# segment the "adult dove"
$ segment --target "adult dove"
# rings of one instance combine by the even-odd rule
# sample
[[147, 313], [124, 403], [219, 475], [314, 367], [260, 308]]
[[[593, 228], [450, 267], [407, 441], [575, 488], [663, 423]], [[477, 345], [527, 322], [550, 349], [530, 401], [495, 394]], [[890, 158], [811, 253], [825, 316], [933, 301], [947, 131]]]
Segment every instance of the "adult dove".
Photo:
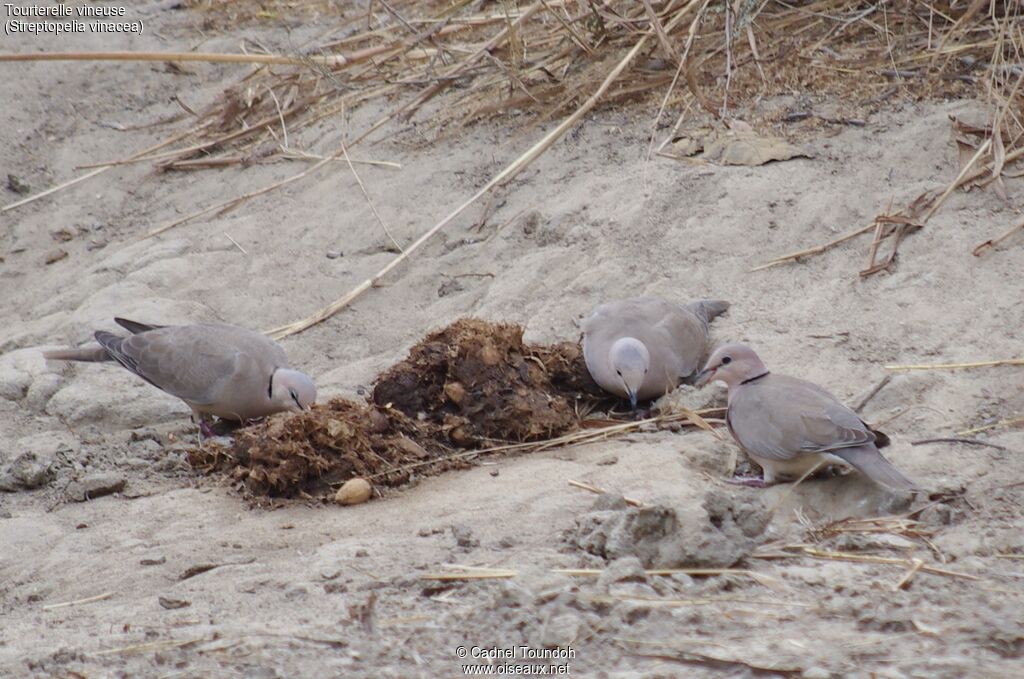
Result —
[[889, 441], [884, 434], [872, 430], [852, 411], [819, 386], [797, 378], [771, 373], [752, 349], [742, 344], [728, 344], [714, 351], [698, 378], [698, 386], [717, 379], [728, 385], [727, 425], [734, 439], [764, 470], [763, 479], [741, 478], [736, 481], [749, 485], [764, 486], [772, 484], [781, 477], [799, 477], [820, 462], [849, 464], [878, 483], [897, 490], [919, 490], [919, 486], [889, 463], [877, 449]]
[[632, 408], [636, 408], [638, 401], [660, 397], [696, 374], [709, 347], [709, 322], [729, 307], [729, 303], [721, 300], [698, 300], [682, 305], [652, 297], [639, 297], [607, 303], [597, 307], [583, 324], [583, 349], [586, 365], [595, 382], [605, 390], [629, 400]]
[[149, 325], [115, 317], [115, 322], [133, 334], [125, 337], [98, 330], [94, 336], [100, 346], [43, 352], [46, 359], [95, 362], [114, 361], [158, 388], [182, 400], [191, 408], [203, 434], [212, 435], [205, 418], [209, 415], [242, 422], [284, 411], [301, 411], [311, 406], [316, 400], [316, 386], [307, 375], [289, 368], [285, 353], [279, 345], [261, 334], [238, 326], [208, 323], [176, 326]]

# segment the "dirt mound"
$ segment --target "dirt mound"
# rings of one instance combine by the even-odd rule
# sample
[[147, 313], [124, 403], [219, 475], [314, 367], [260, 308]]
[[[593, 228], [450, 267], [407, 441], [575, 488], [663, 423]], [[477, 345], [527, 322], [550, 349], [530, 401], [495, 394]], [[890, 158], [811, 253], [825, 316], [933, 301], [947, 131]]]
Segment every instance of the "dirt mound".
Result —
[[623, 499], [608, 495], [599, 499], [591, 512], [576, 518], [576, 527], [565, 536], [572, 546], [611, 561], [625, 557], [637, 557], [646, 568], [720, 568], [732, 566], [747, 556], [758, 542], [770, 519], [770, 515], [759, 501], [739, 502], [723, 492], [707, 492], [701, 508], [674, 508], [661, 505], [637, 507], [628, 507]]
[[408, 483], [415, 475], [433, 474], [468, 464], [465, 457], [452, 457], [453, 449], [472, 450], [508, 441], [519, 442], [550, 438], [578, 428], [580, 401], [602, 394], [589, 377], [578, 344], [564, 343], [549, 346], [523, 344], [521, 327], [465, 318], [425, 338], [412, 349], [407, 359], [389, 369], [378, 381], [370, 404], [337, 399], [297, 415], [281, 414], [236, 432], [232, 446], [209, 444], [188, 454], [191, 466], [206, 472], [225, 471], [252, 496], [325, 497], [343, 481], [357, 476], [372, 477], [375, 484], [394, 486]]
[[577, 402], [587, 396], [600, 397], [602, 393], [589, 376], [578, 344], [565, 342], [553, 345], [524, 344], [522, 327], [509, 324], [493, 324], [477, 319], [463, 319], [430, 335], [413, 347], [408, 358], [385, 372], [374, 388], [372, 399], [377, 406], [395, 408], [410, 417], [425, 419], [443, 428], [457, 445], [472, 445], [485, 439], [520, 442], [554, 437], [576, 428], [579, 418]]

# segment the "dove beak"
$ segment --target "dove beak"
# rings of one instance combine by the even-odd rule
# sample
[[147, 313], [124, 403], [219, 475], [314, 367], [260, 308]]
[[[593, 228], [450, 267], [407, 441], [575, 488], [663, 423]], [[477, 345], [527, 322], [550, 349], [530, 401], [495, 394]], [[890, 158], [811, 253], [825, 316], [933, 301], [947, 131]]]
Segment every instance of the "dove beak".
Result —
[[697, 375], [694, 383], [696, 387], [700, 388], [705, 386], [713, 379], [716, 372], [716, 368], [706, 368]]

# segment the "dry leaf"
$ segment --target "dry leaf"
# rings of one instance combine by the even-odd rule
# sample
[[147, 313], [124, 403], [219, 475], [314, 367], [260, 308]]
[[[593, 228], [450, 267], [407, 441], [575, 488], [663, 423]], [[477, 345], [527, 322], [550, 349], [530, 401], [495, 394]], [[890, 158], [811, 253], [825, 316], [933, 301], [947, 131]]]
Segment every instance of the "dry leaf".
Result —
[[774, 161], [783, 161], [798, 157], [811, 157], [808, 152], [779, 137], [758, 135], [749, 124], [738, 120], [730, 122], [731, 130], [721, 131], [703, 129], [692, 131], [678, 138], [672, 145], [676, 155], [688, 157], [701, 153], [700, 157], [712, 163], [722, 165], [757, 166]]

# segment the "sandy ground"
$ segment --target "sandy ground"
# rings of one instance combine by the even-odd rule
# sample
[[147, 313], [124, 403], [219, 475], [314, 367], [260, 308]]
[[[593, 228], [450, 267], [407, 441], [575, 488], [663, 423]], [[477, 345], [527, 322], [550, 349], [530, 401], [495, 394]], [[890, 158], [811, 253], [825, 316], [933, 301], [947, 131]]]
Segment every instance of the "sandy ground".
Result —
[[[83, 343], [116, 314], [158, 324], [217, 319], [263, 329], [296, 320], [342, 295], [389, 261], [388, 242], [343, 163], [216, 218], [196, 221], [154, 239], [138, 240], [155, 225], [295, 173], [298, 164], [161, 174], [145, 164], [115, 168], [72, 189], [0, 216], [0, 480], [8, 489], [0, 497], [0, 676], [432, 677], [464, 675], [457, 649], [561, 649], [570, 659], [534, 661], [578, 677], [774, 676], [1005, 677], [1019, 674], [1024, 650], [1021, 506], [1024, 496], [1024, 430], [1003, 427], [977, 435], [997, 447], [911, 443], [1024, 413], [1021, 368], [899, 374], [867, 404], [863, 415], [893, 436], [889, 459], [945, 499], [917, 515], [929, 541], [882, 533], [827, 536], [807, 530], [837, 519], [906, 512], [909, 503], [853, 475], [758, 491], [724, 484], [733, 449], [703, 432], [648, 431], [596, 444], [480, 463], [352, 508], [292, 504], [274, 511], [254, 509], [229, 486], [189, 470], [178, 441], [192, 434], [185, 406], [114, 366], [45, 364], [38, 347]], [[580, 318], [598, 302], [638, 294], [726, 297], [734, 307], [714, 324], [715, 337], [751, 342], [772, 368], [822, 383], [848, 402], [882, 379], [887, 363], [952, 362], [1022, 355], [1024, 256], [1020, 238], [980, 259], [969, 251], [1019, 219], [1021, 183], [1011, 181], [1008, 205], [987, 193], [956, 194], [924, 230], [907, 238], [893, 271], [858, 281], [867, 243], [860, 240], [799, 264], [749, 274], [772, 255], [820, 244], [953, 178], [957, 169], [947, 116], [979, 114], [975, 104], [953, 101], [890, 105], [869, 115], [866, 127], [788, 128], [815, 156], [757, 168], [703, 166], [645, 157], [653, 112], [615, 109], [592, 115], [504, 190], [483, 228], [472, 210], [347, 311], [283, 343], [295, 364], [316, 377], [323, 395], [357, 395], [425, 333], [465, 315], [522, 323], [531, 342], [578, 338]], [[178, 112], [174, 94], [198, 108], [209, 103], [244, 67], [196, 65], [185, 75], [154, 64], [1, 64], [0, 168], [38, 191], [77, 175], [76, 165], [124, 156], [168, 137], [169, 126], [119, 132]], [[400, 162], [403, 169], [360, 167], [368, 193], [399, 243], [410, 243], [527, 147], [532, 138], [485, 124], [439, 146], [425, 144], [412, 124], [361, 147], [355, 156]], [[656, 564], [662, 529], [666, 544], [709, 536], [709, 562], [773, 542], [923, 561], [976, 579], [920, 571], [898, 590], [907, 566], [801, 558], [741, 560], [759, 576], [646, 576], [640, 563]], [[143, 36], [0, 37], [2, 51], [190, 48], [196, 43], [196, 16], [144, 6], [148, 29]], [[244, 36], [284, 50], [313, 34], [315, 25], [207, 36], [203, 50], [234, 51]], [[291, 144], [316, 152], [329, 152], [344, 124], [358, 131], [383, 111], [364, 110], [302, 132]], [[580, 479], [663, 508], [645, 530], [644, 515], [566, 485]], [[452, 564], [513, 569], [512, 578], [451, 583], [422, 579]], [[86, 484], [122, 486], [120, 493], [78, 503]], [[606, 568], [601, 577], [569, 577], [552, 569]], [[760, 114], [795, 105], [790, 97], [759, 102]], [[756, 518], [778, 504], [767, 530]], [[0, 188], [4, 204], [22, 196]]]

